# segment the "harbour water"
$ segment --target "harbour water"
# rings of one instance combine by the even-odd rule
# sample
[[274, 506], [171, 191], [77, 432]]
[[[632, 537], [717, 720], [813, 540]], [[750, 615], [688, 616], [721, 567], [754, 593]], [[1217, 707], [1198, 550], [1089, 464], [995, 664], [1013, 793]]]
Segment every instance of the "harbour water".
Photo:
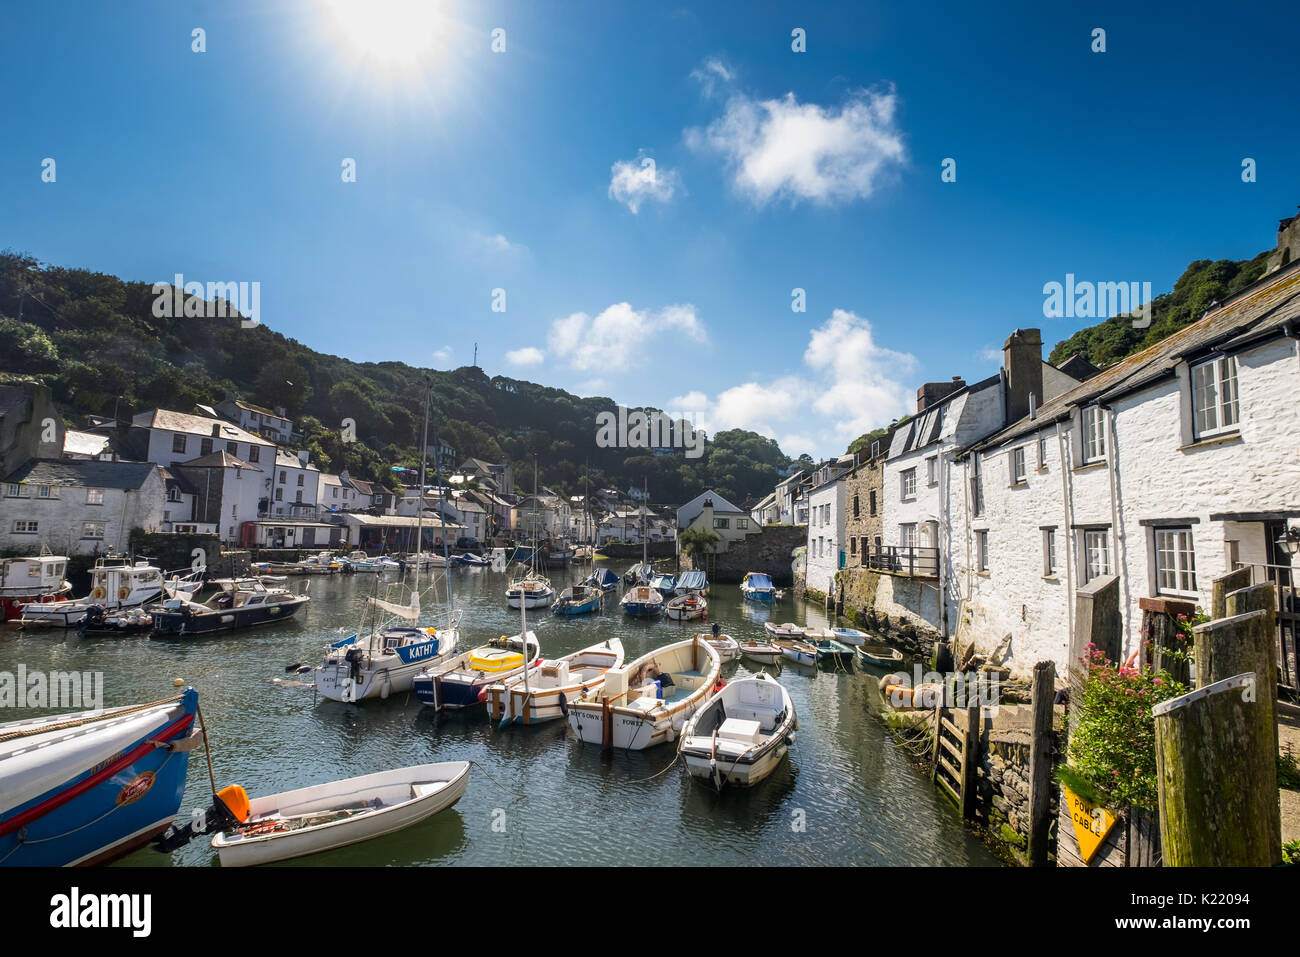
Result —
[[[917, 770], [875, 716], [878, 676], [785, 665], [780, 674], [800, 716], [798, 738], [780, 769], [754, 789], [717, 793], [688, 778], [669, 745], [638, 753], [601, 754], [599, 747], [577, 743], [564, 722], [497, 730], [481, 707], [437, 716], [406, 694], [350, 706], [315, 698], [307, 676], [284, 673], [292, 663], [318, 664], [326, 644], [356, 632], [375, 576], [311, 578], [312, 602], [297, 620], [239, 632], [186, 639], [81, 637], [74, 631], [0, 632], [0, 669], [102, 671], [107, 708], [167, 697], [176, 676], [197, 687], [212, 744], [218, 786], [240, 783], [254, 796], [405, 765], [448, 760], [473, 760], [467, 795], [453, 809], [395, 835], [305, 859], [288, 865], [713, 865], [992, 865], [996, 860]], [[760, 638], [769, 615], [810, 625], [827, 624], [821, 609], [785, 601], [772, 611], [743, 602], [736, 586], [712, 586], [707, 624], [629, 619], [619, 612], [616, 591], [598, 615], [563, 620], [541, 610], [528, 614], [545, 656], [558, 657], [617, 634], [630, 659], [715, 623], [736, 639]], [[503, 601], [507, 575], [486, 568], [451, 570], [457, 608], [462, 609], [462, 650], [519, 630], [519, 614]], [[118, 866], [214, 865], [217, 857], [204, 838], [171, 855], [141, 849]], [[182, 816], [211, 802], [202, 749], [193, 752]], [[428, 595], [422, 624], [438, 626], [445, 616], [441, 584], [437, 604]], [[588, 571], [553, 570], [556, 591]], [[728, 678], [757, 669], [744, 660], [723, 667]]]

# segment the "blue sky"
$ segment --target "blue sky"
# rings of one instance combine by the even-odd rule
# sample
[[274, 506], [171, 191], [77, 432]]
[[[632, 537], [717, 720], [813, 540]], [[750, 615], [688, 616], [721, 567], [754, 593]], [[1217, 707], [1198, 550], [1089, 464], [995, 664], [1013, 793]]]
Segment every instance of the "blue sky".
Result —
[[[1300, 18], [1293, 5], [997, 5], [805, 4], [413, 3], [409, 0], [344, 1], [44, 3], [0, 10], [0, 75], [6, 87], [0, 169], [0, 246], [134, 280], [260, 281], [261, 321], [324, 352], [452, 369], [477, 357], [484, 370], [691, 415], [711, 430], [740, 425], [778, 438], [787, 453], [835, 454], [857, 433], [911, 410], [920, 382], [992, 374], [1002, 341], [1014, 327], [1040, 326], [1047, 349], [1090, 320], [1043, 318], [1043, 284], [1052, 280], [1145, 281], [1165, 292], [1192, 258], [1246, 258], [1273, 244], [1276, 221], [1300, 204], [1300, 135], [1289, 72]], [[43, 158], [56, 159], [57, 181], [41, 182]], [[1256, 160], [1257, 182], [1242, 183], [1242, 160]], [[343, 159], [356, 160], [356, 183], [341, 182]], [[206, 31], [206, 53], [191, 51], [193, 28]], [[956, 160], [956, 182], [941, 182], [941, 162]], [[792, 289], [805, 289], [806, 312], [792, 312]], [[806, 53], [791, 50], [793, 29], [806, 31]], [[1106, 52], [1091, 52], [1096, 27], [1106, 30]], [[505, 52], [491, 51], [493, 29], [504, 29]], [[505, 289], [505, 312], [493, 311], [493, 289]]]

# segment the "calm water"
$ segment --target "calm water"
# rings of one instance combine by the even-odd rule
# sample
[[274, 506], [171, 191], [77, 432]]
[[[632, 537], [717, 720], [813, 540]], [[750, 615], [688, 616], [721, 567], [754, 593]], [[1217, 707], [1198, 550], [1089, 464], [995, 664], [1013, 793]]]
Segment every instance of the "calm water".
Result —
[[[198, 688], [213, 746], [218, 787], [239, 782], [254, 796], [400, 766], [447, 760], [473, 760], [467, 795], [452, 809], [398, 834], [294, 863], [319, 865], [504, 864], [937, 864], [997, 864], [900, 750], [873, 714], [876, 677], [786, 665], [780, 674], [801, 719], [796, 743], [778, 771], [754, 789], [715, 792], [690, 780], [680, 765], [658, 775], [675, 756], [671, 745], [602, 757], [598, 747], [576, 743], [564, 722], [497, 731], [482, 708], [436, 716], [406, 695], [356, 706], [314, 699], [312, 689], [274, 684], [289, 663], [318, 661], [326, 643], [355, 632], [375, 576], [312, 578], [305, 617], [265, 628], [185, 641], [141, 637], [84, 639], [58, 630], [0, 633], [0, 669], [104, 671], [106, 707], [170, 697], [175, 676]], [[559, 620], [546, 611], [528, 616], [546, 656], [560, 656], [618, 634], [629, 660], [695, 630], [696, 625], [628, 619], [618, 612], [617, 592], [598, 616]], [[519, 613], [504, 604], [505, 573], [459, 567], [451, 571], [457, 606], [463, 609], [462, 650], [519, 629]], [[712, 586], [709, 620], [737, 639], [761, 636], [768, 610], [743, 602], [736, 586]], [[125, 866], [216, 864], [207, 840], [198, 840], [169, 858], [145, 849], [123, 860]], [[202, 749], [193, 752], [182, 815], [211, 802]], [[824, 626], [822, 610], [786, 602], [775, 610], [776, 619]], [[424, 623], [438, 625], [445, 608], [428, 596]], [[557, 590], [587, 570], [552, 570]], [[723, 666], [727, 678], [747, 674], [752, 667], [744, 661]], [[297, 592], [308, 579], [292, 579]]]

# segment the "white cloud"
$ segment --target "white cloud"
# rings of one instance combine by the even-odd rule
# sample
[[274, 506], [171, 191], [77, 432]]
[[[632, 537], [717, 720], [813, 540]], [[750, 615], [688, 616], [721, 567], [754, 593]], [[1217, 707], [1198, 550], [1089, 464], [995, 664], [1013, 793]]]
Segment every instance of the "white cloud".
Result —
[[716, 88], [719, 83], [730, 84], [735, 78], [735, 71], [730, 67], [719, 57], [709, 57], [704, 60], [702, 64], [691, 72], [690, 76], [701, 84], [705, 96], [711, 98], [714, 94]]
[[507, 352], [505, 356], [507, 362], [512, 365], [519, 366], [526, 366], [537, 365], [543, 362], [545, 357], [543, 351], [535, 347], [529, 346]]
[[687, 129], [686, 142], [691, 148], [721, 154], [731, 171], [733, 188], [761, 206], [779, 197], [825, 205], [868, 197], [906, 159], [901, 134], [894, 121], [898, 98], [892, 88], [885, 91], [856, 91], [838, 109], [797, 101], [792, 92], [779, 99], [758, 100], [738, 92], [728, 100], [723, 115], [704, 129]]
[[697, 412], [705, 408], [708, 404], [708, 398], [703, 392], [695, 390], [669, 400], [668, 407], [665, 411], [687, 413]]
[[686, 304], [671, 305], [657, 311], [635, 310], [627, 301], [611, 305], [594, 317], [581, 312], [553, 320], [549, 334], [549, 346], [553, 355], [562, 359], [575, 369], [608, 373], [625, 370], [646, 359], [644, 345], [671, 339], [707, 342], [707, 334], [692, 305]]
[[985, 362], [998, 364], [1000, 366], [1004, 358], [1004, 354], [1003, 350], [990, 346], [985, 346], [975, 355], [979, 360]]
[[696, 391], [669, 401], [672, 407], [683, 405], [700, 412], [698, 424], [712, 434], [730, 428], [743, 428], [777, 439], [786, 454], [840, 455], [852, 439], [911, 410], [911, 392], [902, 379], [916, 370], [916, 357], [878, 346], [870, 322], [850, 311], [838, 309], [820, 326], [811, 330], [801, 369], [765, 382], [750, 381], [724, 389], [712, 400]]
[[437, 365], [450, 365], [454, 353], [452, 347], [447, 345], [433, 352], [432, 357]]
[[637, 214], [642, 204], [651, 201], [668, 203], [680, 185], [680, 178], [677, 171], [659, 167], [653, 158], [640, 151], [635, 159], [615, 162], [611, 168], [611, 178], [608, 190], [609, 197], [627, 206], [633, 214]]

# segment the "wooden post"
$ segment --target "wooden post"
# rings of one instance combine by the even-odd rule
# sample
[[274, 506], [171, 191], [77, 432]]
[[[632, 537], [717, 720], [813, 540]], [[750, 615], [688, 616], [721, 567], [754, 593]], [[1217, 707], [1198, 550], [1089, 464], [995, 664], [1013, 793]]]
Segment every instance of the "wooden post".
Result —
[[1280, 820], [1276, 774], [1276, 755], [1272, 735], [1262, 733], [1258, 717], [1260, 710], [1255, 675], [1247, 673], [1224, 679], [1154, 706], [1162, 861], [1167, 866], [1270, 866], [1280, 862]]
[[1032, 732], [1029, 774], [1029, 811], [1028, 858], [1030, 866], [1041, 866], [1047, 863], [1048, 837], [1050, 821], [1050, 802], [1054, 756], [1053, 707], [1055, 692], [1055, 664], [1049, 660], [1039, 662], [1034, 666], [1032, 689]]
[[980, 724], [981, 708], [977, 705], [964, 709], [964, 737], [961, 790], [962, 802], [962, 815], [964, 819], [973, 819], [974, 810], [977, 787], [977, 772], [979, 761], [981, 730]]
[[1252, 573], [1248, 566], [1228, 573], [1213, 580], [1212, 587], [1211, 619], [1219, 619], [1227, 616], [1226, 605], [1226, 597], [1228, 593], [1247, 587], [1251, 582]]

